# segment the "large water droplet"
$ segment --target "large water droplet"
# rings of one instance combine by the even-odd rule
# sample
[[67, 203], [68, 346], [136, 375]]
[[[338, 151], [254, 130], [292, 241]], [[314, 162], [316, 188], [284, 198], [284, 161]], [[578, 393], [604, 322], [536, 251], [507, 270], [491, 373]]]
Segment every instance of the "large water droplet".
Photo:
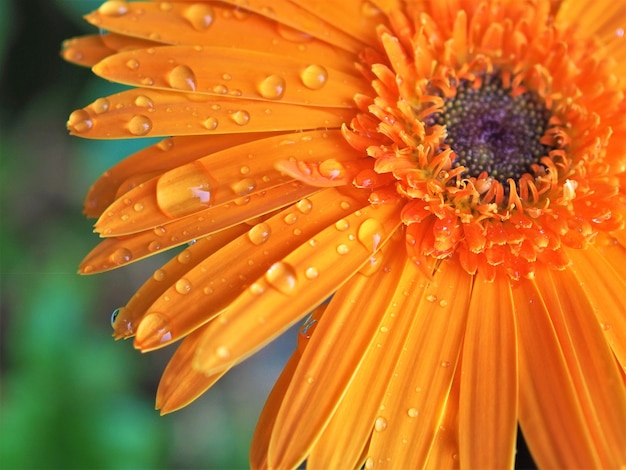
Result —
[[271, 228], [268, 224], [264, 223], [260, 223], [249, 229], [248, 236], [251, 242], [256, 245], [261, 245], [267, 241], [271, 233]]
[[210, 117], [205, 120], [202, 123], [205, 128], [209, 130], [214, 130], [218, 127], [219, 123], [218, 119], [214, 117]]
[[179, 167], [166, 173], [159, 178], [156, 189], [157, 203], [164, 214], [173, 217], [177, 217], [190, 214], [200, 210], [208, 208], [212, 203], [214, 196], [212, 192], [215, 185], [213, 180], [202, 166], [191, 163]]
[[364, 221], [360, 226], [357, 233], [357, 237], [366, 249], [373, 253], [377, 250], [384, 236], [384, 228], [380, 222], [372, 217]]
[[301, 74], [301, 79], [303, 83], [307, 88], [315, 90], [321, 89], [326, 83], [328, 78], [328, 74], [327, 70], [323, 67], [319, 65], [314, 64], [307, 67]]
[[161, 269], [157, 269], [153, 274], [153, 279], [157, 281], [161, 281], [165, 279], [166, 275], [165, 271], [164, 271]]
[[413, 408], [409, 408], [407, 412], [407, 413], [409, 417], [414, 418], [418, 416], [419, 415], [419, 411], [417, 409]]
[[196, 90], [196, 78], [194, 72], [188, 66], [184, 65], [178, 65], [172, 69], [169, 73], [167, 77], [169, 83], [172, 88], [183, 90], [194, 91]]
[[139, 136], [143, 136], [149, 133], [152, 128], [152, 121], [147, 116], [143, 115], [136, 115], [132, 117], [128, 124], [128, 130], [134, 135]]
[[191, 257], [192, 257], [191, 253], [189, 250], [185, 250], [180, 253], [179, 253], [177, 257], [177, 261], [182, 264], [187, 264], [191, 261]]
[[384, 431], [387, 427], [387, 423], [386, 419], [382, 417], [378, 417], [375, 421], [374, 427], [375, 431], [380, 432]]
[[273, 264], [266, 272], [265, 277], [269, 284], [285, 295], [291, 295], [295, 294], [297, 282], [297, 277], [295, 269], [290, 265], [281, 261]]
[[96, 114], [101, 114], [107, 112], [110, 108], [110, 103], [108, 99], [106, 98], [99, 98], [92, 105], [94, 110]]
[[185, 278], [181, 278], [176, 282], [175, 286], [175, 290], [179, 293], [184, 295], [189, 293], [192, 289], [192, 285], [190, 281], [189, 280]]
[[252, 178], [246, 178], [232, 184], [231, 187], [235, 194], [239, 196], [245, 196], [251, 193], [255, 190], [256, 186], [256, 181]]
[[132, 259], [132, 255], [131, 251], [125, 248], [119, 248], [113, 252], [110, 256], [110, 260], [116, 264], [116, 265], [120, 265], [128, 263]]
[[182, 15], [192, 26], [195, 30], [201, 31], [206, 30], [214, 22], [214, 13], [212, 8], [208, 5], [197, 3], [185, 9]]
[[350, 225], [349, 221], [345, 219], [339, 219], [335, 224], [335, 228], [339, 231], [345, 231], [349, 229]]
[[125, 62], [125, 65], [131, 70], [136, 70], [139, 68], [140, 64], [138, 60], [134, 58], [131, 58]]
[[134, 101], [135, 105], [139, 107], [152, 108], [154, 105], [153, 101], [147, 96], [145, 95], [138, 95], [135, 99]]
[[231, 120], [236, 124], [242, 126], [248, 124], [249, 120], [250, 120], [250, 116], [248, 112], [244, 110], [240, 110], [233, 112], [230, 116]]
[[123, 16], [128, 12], [129, 8], [127, 1], [117, 0], [109, 0], [104, 3], [98, 8], [98, 12], [103, 16], [116, 17]]
[[301, 212], [304, 214], [307, 214], [311, 212], [312, 208], [312, 202], [308, 199], [303, 199], [296, 203], [296, 208]]
[[318, 270], [314, 267], [308, 267], [305, 272], [305, 276], [310, 280], [316, 279], [319, 275], [319, 274]]
[[267, 99], [273, 99], [271, 100], [280, 99], [284, 94], [286, 85], [285, 80], [281, 77], [277, 75], [271, 75], [262, 80], [258, 85], [258, 90], [261, 96]]
[[83, 133], [89, 131], [93, 126], [93, 122], [88, 112], [81, 109], [82, 110], [77, 110], [71, 113], [69, 117], [67, 125], [70, 130], [77, 133]]
[[151, 252], [155, 252], [159, 250], [161, 248], [161, 244], [159, 241], [155, 240], [154, 240], [150, 242], [148, 246], [148, 250]]

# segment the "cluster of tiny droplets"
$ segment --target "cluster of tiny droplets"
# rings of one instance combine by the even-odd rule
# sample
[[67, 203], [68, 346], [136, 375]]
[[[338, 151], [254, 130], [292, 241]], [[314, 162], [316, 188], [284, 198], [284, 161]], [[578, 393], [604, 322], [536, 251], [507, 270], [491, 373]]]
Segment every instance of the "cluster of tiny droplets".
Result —
[[517, 96], [511, 96], [511, 89], [504, 88], [498, 74], [484, 77], [482, 86], [474, 89], [471, 83], [465, 80], [461, 81], [454, 97], [445, 100], [443, 109], [426, 120], [427, 124], [446, 125], [447, 137], [444, 142], [457, 154], [453, 165], [467, 167], [466, 177], [476, 177], [483, 171], [501, 183], [508, 190], [507, 178], [512, 178], [517, 182], [524, 173], [529, 173], [531, 164], [538, 163], [542, 157], [548, 155], [550, 148], [540, 143], [540, 139], [544, 134], [548, 124], [550, 113], [542, 99], [535, 93], [528, 91]]

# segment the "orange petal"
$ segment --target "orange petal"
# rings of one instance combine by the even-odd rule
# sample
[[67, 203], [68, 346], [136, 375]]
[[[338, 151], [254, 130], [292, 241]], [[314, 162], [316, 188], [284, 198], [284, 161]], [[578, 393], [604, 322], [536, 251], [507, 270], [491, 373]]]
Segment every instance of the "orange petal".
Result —
[[[342, 287], [336, 292], [322, 317], [317, 324], [315, 332], [301, 358], [282, 403], [272, 435], [269, 448], [269, 463], [271, 468], [292, 468], [302, 462], [334, 413], [364, 358], [368, 349], [374, 347], [373, 342], [380, 328], [388, 330], [388, 326], [382, 323], [388, 305], [391, 300], [401, 275], [405, 257], [404, 245], [401, 235], [390, 247], [386, 246], [377, 253], [375, 260], [366, 272], [357, 273]], [[370, 295], [376, 291], [377, 295]]]
[[[272, 11], [264, 3], [261, 7], [255, 1], [251, 8], [261, 13], [257, 14], [241, 9], [241, 2], [228, 2], [235, 3], [234, 7], [212, 4], [187, 5], [183, 2], [172, 2], [170, 9], [163, 9], [158, 2], [133, 2], [125, 15], [105, 15], [97, 11], [86, 16], [87, 21], [102, 29], [136, 37], [174, 44], [226, 46], [235, 49], [263, 51], [278, 55], [316, 59], [326, 58], [352, 66], [352, 61], [346, 59], [349, 55], [346, 50], [358, 53], [361, 48], [356, 41], [340, 31], [331, 27], [299, 8], [286, 2], [276, 9], [280, 23], [266, 18]], [[342, 49], [329, 45], [342, 42]], [[136, 14], [138, 10], [142, 11], [141, 18]], [[321, 40], [310, 37], [317, 35]]]
[[94, 248], [82, 262], [79, 270], [80, 274], [91, 274], [117, 268], [171, 248], [194, 240], [266, 214], [287, 205], [292, 204], [318, 191], [317, 189], [297, 183], [290, 183], [285, 185], [272, 188], [261, 194], [255, 194], [234, 204], [224, 204], [155, 228], [129, 235], [106, 239]]
[[[602, 468], [578, 400], [574, 384], [550, 317], [550, 311], [535, 282], [522, 278], [512, 291], [518, 329], [519, 349], [519, 419], [522, 430], [534, 459], [541, 468]], [[537, 275], [539, 282], [548, 282], [544, 276]]]
[[398, 205], [392, 203], [375, 206], [369, 206], [354, 212], [337, 225], [331, 225], [302, 245], [282, 260], [276, 263], [233, 302], [214, 327], [207, 330], [195, 360], [195, 367], [207, 373], [226, 367], [230, 364], [242, 360], [276, 337], [315, 306], [319, 304], [352, 276], [385, 242], [394, 232], [400, 222]]
[[125, 307], [121, 308], [113, 324], [115, 339], [126, 338], [134, 335], [140, 320], [148, 308], [167, 288], [178, 280], [189, 270], [211, 254], [250, 228], [246, 225], [242, 224], [204, 237], [196, 243], [187, 248], [155, 272], [134, 295]]
[[[192, 46], [168, 46], [135, 50], [113, 55], [95, 65], [93, 69], [94, 73], [108, 80], [138, 87], [147, 86], [146, 77], [151, 79], [150, 87], [188, 91], [211, 95], [229, 94], [246, 99], [275, 101], [309, 106], [354, 107], [353, 95], [358, 92], [363, 93], [370, 89], [365, 80], [323, 64], [311, 64], [310, 59], [297, 61], [281, 55], [236, 49], [232, 47]], [[138, 64], [134, 68], [127, 64]]]
[[78, 65], [90, 67], [94, 65], [106, 57], [116, 52], [104, 44], [100, 35], [89, 35], [65, 40], [62, 46], [61, 56], [67, 61]]
[[229, 134], [206, 136], [187, 136], [168, 138], [135, 153], [125, 158], [104, 173], [91, 187], [85, 199], [84, 208], [86, 215], [90, 217], [98, 217], [119, 195], [124, 194], [141, 182], [145, 182], [152, 177], [210, 154], [264, 137], [272, 137], [266, 133], [258, 134]]
[[503, 275], [497, 276], [493, 282], [487, 282], [479, 272], [475, 277], [468, 313], [467, 327], [463, 344], [462, 369], [460, 380], [459, 429], [458, 433], [460, 465], [466, 468], [512, 468], [514, 462], [517, 426], [518, 391], [517, 368], [517, 345], [509, 278]]
[[[368, 349], [364, 358], [332, 418], [312, 450], [307, 463], [313, 468], [358, 468], [362, 461], [361, 457], [371, 436], [373, 424], [379, 412], [379, 408], [390, 380], [395, 371], [396, 363], [405, 343], [417, 304], [422, 297], [426, 279], [412, 261], [405, 261], [403, 265], [389, 267], [391, 276], [401, 275], [393, 292], [393, 296], [386, 306], [383, 322], [385, 328], [379, 329], [373, 342], [376, 346]], [[394, 249], [404, 250], [402, 246]]]
[[423, 296], [415, 311], [403, 313], [413, 316], [413, 322], [409, 329], [406, 342], [396, 365], [374, 425], [374, 430], [367, 460], [374, 465], [390, 465], [396, 468], [420, 468], [424, 466], [431, 449], [449, 396], [451, 385], [462, 344], [471, 289], [471, 277], [456, 262], [444, 261], [423, 292]]
[[[235, 203], [254, 194], [263, 195], [271, 188], [284, 185], [292, 179], [274, 169], [276, 162], [286, 159], [294, 159], [300, 161], [311, 161], [333, 159], [339, 161], [350, 161], [359, 155], [344, 142], [339, 130], [303, 132], [267, 138], [228, 148], [174, 169], [130, 191], [111, 205], [96, 223], [96, 230], [106, 236], [115, 236], [144, 230], [168, 223], [175, 219], [197, 213], [210, 207]], [[143, 210], [136, 211], [138, 204]]]
[[196, 350], [201, 330], [188, 336], [179, 346], [165, 369], [158, 387], [156, 399], [156, 409], [160, 410], [162, 415], [175, 411], [189, 404], [211, 387], [226, 373], [229, 369], [208, 376], [197, 371], [191, 367], [192, 358]]
[[70, 115], [67, 125], [72, 135], [87, 138], [112, 139], [184, 135], [203, 135], [233, 133], [268, 132], [284, 130], [303, 130], [319, 128], [339, 128], [343, 122], [348, 121], [352, 114], [348, 109], [301, 106], [284, 103], [242, 99], [226, 96], [215, 96], [142, 88], [136, 88], [106, 97], [109, 105], [104, 112], [100, 99], [83, 109], [77, 110]]
[[[341, 196], [337, 191], [323, 191], [297, 204], [252, 227], [249, 231], [217, 251], [187, 272], [173, 284], [147, 309], [148, 313], [138, 326], [134, 345], [143, 351], [159, 348], [177, 340], [224, 309], [273, 264], [286, 256], [305, 241], [350, 212], [342, 208], [348, 200], [351, 206], [358, 206], [358, 201]], [[168, 339], [162, 339], [165, 331]]]

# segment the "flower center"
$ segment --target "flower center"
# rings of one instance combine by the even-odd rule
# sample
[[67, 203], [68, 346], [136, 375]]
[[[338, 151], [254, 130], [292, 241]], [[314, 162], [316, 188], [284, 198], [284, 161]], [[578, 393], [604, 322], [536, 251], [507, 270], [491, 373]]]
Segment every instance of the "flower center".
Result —
[[480, 86], [476, 86], [476, 82], [461, 80], [454, 97], [445, 99], [442, 111], [432, 116], [434, 124], [446, 125], [447, 135], [444, 141], [456, 154], [454, 167], [465, 167], [464, 177], [477, 177], [485, 171], [488, 176], [498, 180], [507, 189], [507, 179], [513, 178], [517, 183], [524, 173], [531, 173], [531, 164], [538, 163], [543, 156], [548, 155], [550, 148], [539, 142], [546, 130], [551, 113], [538, 95], [530, 90], [515, 95], [512, 88], [505, 88], [499, 75], [486, 75]]

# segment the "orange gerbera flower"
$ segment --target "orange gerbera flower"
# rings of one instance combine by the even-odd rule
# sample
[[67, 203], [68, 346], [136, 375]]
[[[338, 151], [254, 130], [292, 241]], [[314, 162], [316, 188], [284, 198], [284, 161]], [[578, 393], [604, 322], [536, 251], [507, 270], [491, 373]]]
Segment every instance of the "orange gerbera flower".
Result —
[[107, 33], [68, 40], [63, 53], [68, 60], [91, 66], [97, 75], [135, 88], [101, 99], [71, 114], [68, 126], [73, 135], [90, 138], [167, 137], [114, 166], [95, 183], [86, 199], [86, 215], [99, 217], [95, 230], [106, 239], [89, 254], [79, 270], [86, 274], [115, 268], [181, 244], [191, 244], [160, 269], [114, 317], [115, 337], [135, 337], [135, 347], [146, 352], [183, 339], [165, 372], [157, 394], [157, 405], [165, 414], [190, 403], [228, 371], [312, 311], [301, 330], [298, 347], [267, 401], [252, 444], [252, 467], [291, 468], [306, 459], [310, 468], [512, 467], [518, 422], [540, 467], [614, 468], [626, 465], [626, 316], [622, 297], [626, 289], [626, 103], [624, 95], [626, 3], [622, 0], [589, 2], [549, 0], [343, 0], [339, 2], [299, 0], [226, 0], [222, 1], [106, 2], [86, 19]]

